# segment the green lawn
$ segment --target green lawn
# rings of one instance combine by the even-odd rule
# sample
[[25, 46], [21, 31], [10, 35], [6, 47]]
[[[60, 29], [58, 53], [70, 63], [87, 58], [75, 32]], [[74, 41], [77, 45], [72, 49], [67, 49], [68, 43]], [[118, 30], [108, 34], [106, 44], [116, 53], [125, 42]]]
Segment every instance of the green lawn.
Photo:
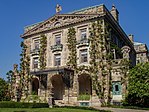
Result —
[[0, 112], [107, 112], [105, 111], [100, 111], [90, 110], [76, 109], [61, 108], [0, 108]]

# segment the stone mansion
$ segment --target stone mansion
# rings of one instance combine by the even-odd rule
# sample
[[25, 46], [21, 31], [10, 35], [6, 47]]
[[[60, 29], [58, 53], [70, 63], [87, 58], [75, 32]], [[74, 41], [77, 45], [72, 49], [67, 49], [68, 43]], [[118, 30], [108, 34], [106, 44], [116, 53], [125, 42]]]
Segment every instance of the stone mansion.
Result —
[[[134, 66], [142, 60], [148, 61], [148, 50], [146, 46], [142, 47], [143, 52], [139, 52], [141, 48], [139, 43], [133, 41], [133, 35], [128, 35], [124, 32], [119, 23], [119, 12], [114, 5], [110, 11], [103, 5], [98, 5], [96, 6], [89, 7], [72, 12], [64, 14], [59, 13], [61, 9], [57, 9], [57, 13], [51, 17], [44, 21], [36, 24], [25, 27], [25, 31], [21, 36], [24, 40], [24, 42], [27, 47], [26, 53], [30, 58], [30, 70], [31, 80], [29, 84], [29, 94], [32, 94], [33, 92], [39, 96], [41, 100], [45, 98], [48, 102], [49, 97], [53, 99], [55, 104], [60, 105], [78, 105], [91, 106], [102, 105], [103, 102], [108, 103], [106, 102], [115, 103], [120, 102], [123, 98], [127, 91], [127, 78], [125, 75], [127, 72], [121, 72], [124, 66], [125, 66], [129, 69], [128, 65], [123, 65], [121, 64], [122, 60], [130, 61], [131, 66]], [[45, 36], [45, 44], [46, 42], [44, 49], [41, 43], [41, 38]], [[43, 68], [41, 70], [41, 65], [42, 61], [45, 61]], [[42, 52], [44, 58], [41, 60]], [[107, 56], [111, 53], [111, 57]], [[93, 70], [89, 70], [92, 66]], [[139, 53], [144, 53], [143, 55]]]

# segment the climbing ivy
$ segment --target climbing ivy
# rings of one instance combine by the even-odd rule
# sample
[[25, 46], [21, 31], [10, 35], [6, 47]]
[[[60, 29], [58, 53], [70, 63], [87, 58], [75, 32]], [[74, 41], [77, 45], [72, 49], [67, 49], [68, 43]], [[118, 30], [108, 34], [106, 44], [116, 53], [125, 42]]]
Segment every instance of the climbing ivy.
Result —
[[39, 56], [39, 61], [40, 69], [43, 70], [46, 68], [46, 57], [47, 43], [47, 37], [43, 34], [42, 34], [40, 39], [40, 43]]
[[69, 28], [68, 31], [67, 38], [68, 36], [67, 40], [67, 44], [69, 52], [69, 55], [67, 65], [76, 70], [77, 70], [77, 52], [76, 47], [77, 43], [76, 38], [76, 32], [74, 28], [72, 27], [73, 28]]
[[[97, 21], [93, 23], [92, 24], [90, 30], [90, 34], [89, 38], [90, 44], [90, 66], [90, 73], [92, 77], [93, 87], [93, 88], [96, 92], [96, 93], [101, 100], [101, 102], [104, 106], [106, 104], [105, 99], [108, 99], [109, 103], [111, 101], [109, 100], [111, 95], [110, 96], [111, 86], [111, 68], [112, 70], [111, 63], [111, 56], [110, 41], [109, 35], [110, 30], [108, 29], [106, 25], [104, 27], [104, 21], [102, 20], [98, 21]], [[108, 94], [106, 94], [106, 89], [108, 92]]]
[[122, 74], [121, 77], [121, 84], [123, 85], [123, 89], [122, 94], [123, 92], [123, 96], [124, 98], [127, 93], [126, 89], [127, 90], [128, 76], [128, 74], [131, 67], [132, 69], [132, 67], [131, 63], [129, 59], [124, 58], [124, 59], [121, 60], [120, 65], [120, 74]]

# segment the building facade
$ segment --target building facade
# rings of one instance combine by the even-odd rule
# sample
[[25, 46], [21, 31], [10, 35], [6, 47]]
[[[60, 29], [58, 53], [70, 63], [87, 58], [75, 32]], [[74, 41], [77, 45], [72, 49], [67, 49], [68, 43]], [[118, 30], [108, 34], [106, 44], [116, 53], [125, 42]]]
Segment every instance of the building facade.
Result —
[[[39, 96], [41, 100], [44, 99], [48, 100], [50, 98], [54, 99], [55, 104], [60, 105], [87, 105], [92, 106], [101, 105], [104, 101], [106, 104], [109, 100], [111, 103], [120, 102], [123, 98], [126, 93], [127, 83], [127, 79], [124, 74], [128, 71], [122, 72], [124, 66], [121, 62], [126, 59], [131, 61], [131, 65], [134, 66], [136, 63], [136, 54], [133, 43], [132, 43], [119, 24], [119, 13], [117, 9], [113, 5], [110, 12], [104, 5], [99, 5], [97, 6], [90, 7], [65, 14], [56, 13], [55, 15], [44, 21], [30, 26], [27, 26], [23, 35], [20, 36], [24, 39], [24, 42], [27, 46], [27, 50], [26, 52], [30, 58], [30, 74], [32, 78], [29, 84], [29, 94], [32, 94], [33, 92]], [[45, 67], [41, 70], [41, 40], [43, 34], [46, 38], [46, 49], [44, 49], [43, 53], [45, 61]], [[93, 59], [95, 63], [100, 63], [97, 68], [97, 72], [95, 74], [90, 72], [91, 60], [93, 63]], [[110, 58], [106, 58], [106, 53], [110, 53], [112, 55]], [[72, 63], [71, 56], [75, 58], [74, 63]], [[98, 46], [98, 47], [93, 48], [95, 42]], [[93, 50], [95, 53], [95, 60], [93, 58]], [[98, 38], [96, 42], [93, 35], [94, 35]], [[106, 71], [107, 75], [103, 75], [103, 71]], [[76, 50], [73, 56], [73, 54], [72, 49]], [[101, 35], [102, 39], [102, 43], [99, 39]], [[76, 45], [72, 48], [68, 45]], [[93, 80], [94, 74], [97, 80]], [[99, 27], [94, 27], [93, 23]], [[106, 29], [108, 29], [108, 32], [106, 36]], [[71, 27], [74, 32], [70, 31]], [[106, 41], [108, 47], [105, 46]], [[100, 68], [101, 63], [102, 61], [102, 67]], [[95, 35], [93, 32], [96, 30]], [[103, 55], [99, 56], [98, 53]], [[76, 41], [76, 44], [72, 43]], [[99, 89], [100, 86], [103, 89]], [[67, 40], [70, 39], [70, 42]], [[68, 61], [70, 62], [68, 65]], [[73, 41], [71, 40], [76, 39]], [[74, 35], [71, 34], [74, 33]], [[95, 70], [92, 71], [95, 72]]]
[[134, 47], [136, 51], [136, 64], [141, 63], [145, 63], [149, 61], [149, 54], [148, 49], [146, 44], [137, 42], [134, 42]]

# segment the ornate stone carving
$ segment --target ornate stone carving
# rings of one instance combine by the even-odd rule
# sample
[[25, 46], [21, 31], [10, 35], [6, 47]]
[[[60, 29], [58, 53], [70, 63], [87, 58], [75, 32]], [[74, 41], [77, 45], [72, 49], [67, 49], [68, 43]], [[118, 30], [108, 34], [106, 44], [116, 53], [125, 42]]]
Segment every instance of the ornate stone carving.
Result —
[[131, 49], [129, 48], [131, 47], [125, 46], [123, 47], [122, 48], [123, 58], [125, 58], [129, 59], [130, 58], [129, 54]]

